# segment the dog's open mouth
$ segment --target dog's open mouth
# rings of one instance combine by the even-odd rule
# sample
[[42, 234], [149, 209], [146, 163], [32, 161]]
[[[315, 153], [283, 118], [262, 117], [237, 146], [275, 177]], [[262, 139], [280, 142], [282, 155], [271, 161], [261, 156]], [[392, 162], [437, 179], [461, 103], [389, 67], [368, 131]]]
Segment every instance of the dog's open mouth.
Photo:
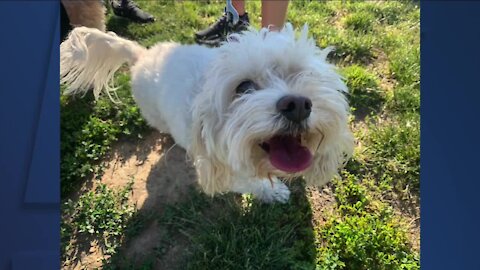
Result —
[[278, 135], [260, 144], [260, 147], [268, 153], [271, 164], [276, 168], [282, 171], [290, 173], [294, 173], [302, 171], [309, 167], [312, 161], [312, 154], [309, 149], [301, 144], [301, 136], [296, 137], [288, 135]]

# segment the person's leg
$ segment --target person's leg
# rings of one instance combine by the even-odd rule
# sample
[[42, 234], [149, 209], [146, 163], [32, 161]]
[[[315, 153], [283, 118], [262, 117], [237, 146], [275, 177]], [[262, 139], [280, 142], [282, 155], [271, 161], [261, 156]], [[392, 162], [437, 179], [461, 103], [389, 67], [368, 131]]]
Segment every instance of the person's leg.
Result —
[[197, 43], [212, 46], [217, 46], [221, 42], [225, 40], [227, 34], [233, 32], [240, 32], [247, 29], [249, 22], [248, 14], [245, 9], [245, 0], [232, 0], [232, 4], [234, 8], [235, 8], [239, 15], [239, 20], [237, 24], [232, 26], [232, 25], [228, 23], [227, 15], [225, 14], [213, 24], [206, 28], [202, 30], [195, 33], [195, 39]]
[[127, 18], [133, 21], [143, 23], [149, 23], [155, 21], [154, 16], [146, 12], [139, 8], [133, 0], [109, 0], [113, 10], [114, 14], [118, 16]]
[[289, 0], [278, 0], [274, 1], [270, 0], [262, 0], [262, 27], [267, 27], [273, 31], [278, 31], [282, 29], [284, 25], [286, 18], [287, 11]]
[[64, 39], [65, 40], [69, 33], [72, 29], [68, 15], [63, 4], [63, 3], [60, 2], [60, 22], [61, 32], [60, 41], [61, 43]]
[[102, 31], [105, 31], [105, 8], [101, 1], [97, 1], [85, 0], [81, 1], [77, 0], [62, 0], [61, 2], [63, 6], [68, 17], [69, 23], [74, 27], [80, 26], [84, 26], [92, 28], [96, 28]]
[[237, 11], [239, 15], [240, 16], [244, 15], [246, 11], [245, 10], [245, 1], [243, 0], [232, 0], [232, 3], [234, 7]]

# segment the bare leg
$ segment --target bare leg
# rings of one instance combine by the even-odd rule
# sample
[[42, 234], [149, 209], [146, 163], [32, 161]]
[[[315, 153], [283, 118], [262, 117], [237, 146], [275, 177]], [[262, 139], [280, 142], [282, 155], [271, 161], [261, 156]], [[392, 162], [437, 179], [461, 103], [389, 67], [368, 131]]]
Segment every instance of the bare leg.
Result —
[[232, 0], [232, 3], [234, 7], [237, 11], [240, 17], [241, 16], [245, 14], [245, 1], [243, 0]]
[[248, 24], [248, 15], [245, 9], [245, 0], [232, 0], [227, 2], [228, 8], [234, 8], [239, 16], [237, 24], [233, 26], [229, 24], [227, 14], [225, 14], [214, 23], [206, 28], [195, 33], [195, 39], [197, 43], [206, 45], [211, 46], [218, 46], [221, 42], [225, 40], [227, 34], [233, 32], [239, 32], [247, 29]]
[[278, 31], [282, 29], [284, 25], [286, 19], [286, 15], [289, 1], [287, 0], [275, 0], [277, 1], [269, 0], [262, 0], [262, 27], [267, 27], [273, 31]]

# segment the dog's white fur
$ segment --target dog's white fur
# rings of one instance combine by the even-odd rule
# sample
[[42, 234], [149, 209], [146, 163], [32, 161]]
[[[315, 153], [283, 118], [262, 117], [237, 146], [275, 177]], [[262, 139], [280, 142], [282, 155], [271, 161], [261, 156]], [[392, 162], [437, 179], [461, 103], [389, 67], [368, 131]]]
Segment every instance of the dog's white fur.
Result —
[[[182, 45], [170, 42], [160, 43], [148, 49], [113, 34], [83, 27], [74, 29], [67, 40], [61, 44], [61, 82], [69, 85], [66, 94], [85, 93], [91, 86], [97, 98], [103, 90], [110, 95], [115, 92], [112, 83], [114, 73], [125, 62], [131, 66], [131, 80], [133, 96], [148, 123], [162, 132], [170, 133], [178, 145], [184, 147], [194, 162], [197, 171], [199, 184], [208, 195], [229, 191], [253, 194], [265, 202], [288, 201], [289, 190], [277, 177], [289, 179], [303, 175], [309, 185], [323, 185], [333, 178], [340, 167], [353, 151], [353, 137], [348, 125], [349, 107], [343, 94], [348, 90], [333, 66], [325, 61], [330, 49], [320, 50], [309, 36], [306, 25], [299, 33], [288, 23], [281, 32], [270, 32], [266, 29], [257, 30], [251, 29], [241, 34], [233, 34], [221, 47], [212, 49], [196, 45]], [[301, 134], [302, 142], [313, 154], [313, 163], [304, 172], [289, 174], [272, 166], [265, 151], [259, 147], [260, 143], [284, 131], [287, 124], [275, 107], [279, 99], [288, 94], [307, 96], [313, 103], [311, 115], [305, 120], [307, 128]], [[246, 79], [253, 80], [261, 89], [238, 96], [235, 92], [236, 86]]]

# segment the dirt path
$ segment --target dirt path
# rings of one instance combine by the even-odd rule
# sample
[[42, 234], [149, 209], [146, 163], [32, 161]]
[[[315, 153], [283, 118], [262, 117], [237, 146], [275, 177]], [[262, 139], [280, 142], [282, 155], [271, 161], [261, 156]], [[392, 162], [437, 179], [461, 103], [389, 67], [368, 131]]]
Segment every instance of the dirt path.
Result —
[[175, 146], [173, 140], [168, 136], [154, 131], [146, 136], [141, 142], [120, 142], [114, 147], [111, 155], [107, 160], [107, 168], [104, 173], [101, 182], [112, 188], [121, 188], [134, 178], [133, 192], [130, 201], [136, 204], [138, 209], [153, 210], [159, 210], [161, 204], [176, 202], [183, 194], [187, 187], [195, 182], [195, 174], [194, 170], [189, 163], [185, 152], [182, 148]]
[[[96, 180], [86, 181], [91, 184], [82, 188], [82, 193], [94, 190], [99, 183], [104, 183], [110, 188], [118, 190], [124, 187], [133, 179], [133, 190], [129, 199], [131, 204], [135, 204], [138, 211], [153, 211], [157, 215], [161, 215], [165, 205], [180, 201], [195, 182], [195, 172], [187, 160], [185, 151], [179, 147], [174, 145], [173, 141], [169, 136], [153, 131], [140, 141], [121, 141], [116, 144], [104, 162], [106, 169], [100, 181]], [[133, 240], [129, 241], [128, 246], [123, 246], [122, 250], [127, 257], [141, 260], [153, 252], [161, 237], [161, 231], [155, 219], [147, 225]], [[95, 241], [90, 243], [90, 249], [77, 255], [77, 260], [64, 268], [69, 269], [94, 269], [102, 266], [102, 259], [108, 258]], [[162, 264], [174, 263], [175, 254], [181, 252], [178, 247], [172, 246], [167, 254], [166, 259]]]

